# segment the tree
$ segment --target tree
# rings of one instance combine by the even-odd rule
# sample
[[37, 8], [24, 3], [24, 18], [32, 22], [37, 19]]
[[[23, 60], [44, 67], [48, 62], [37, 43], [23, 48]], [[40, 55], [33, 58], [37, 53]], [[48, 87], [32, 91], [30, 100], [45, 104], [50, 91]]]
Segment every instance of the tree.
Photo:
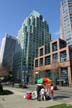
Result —
[[8, 73], [6, 68], [1, 66], [0, 67], [0, 92], [3, 92], [3, 87], [1, 83], [1, 80], [6, 76], [8, 76]]
[[6, 68], [2, 66], [0, 66], [0, 78], [3, 77], [8, 76], [8, 72], [7, 68]]
[[59, 62], [58, 62], [55, 60], [53, 60], [51, 66], [51, 71], [53, 83], [56, 84], [56, 78], [59, 74], [60, 65]]
[[1, 83], [1, 79], [0, 81], [0, 92], [3, 92], [3, 87]]

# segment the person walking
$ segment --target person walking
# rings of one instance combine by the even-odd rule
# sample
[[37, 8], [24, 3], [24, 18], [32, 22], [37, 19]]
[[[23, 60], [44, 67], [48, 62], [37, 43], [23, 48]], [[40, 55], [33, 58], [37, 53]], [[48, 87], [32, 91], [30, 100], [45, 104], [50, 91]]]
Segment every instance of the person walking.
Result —
[[44, 87], [43, 87], [40, 92], [41, 98], [41, 100], [45, 100], [45, 91]]
[[40, 101], [41, 99], [40, 93], [42, 86], [37, 86], [36, 90], [37, 92], [37, 100]]
[[53, 91], [54, 87], [53, 89], [53, 84], [51, 84], [50, 91], [50, 96], [52, 100], [54, 97], [54, 89]]

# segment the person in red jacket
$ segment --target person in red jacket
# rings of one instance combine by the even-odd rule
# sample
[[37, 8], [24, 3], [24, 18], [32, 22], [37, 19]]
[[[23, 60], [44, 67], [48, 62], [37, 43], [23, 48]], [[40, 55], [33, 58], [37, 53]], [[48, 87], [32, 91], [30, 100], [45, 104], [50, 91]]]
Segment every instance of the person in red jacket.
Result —
[[26, 97], [28, 100], [31, 99], [31, 93], [29, 91], [27, 94], [27, 97]]

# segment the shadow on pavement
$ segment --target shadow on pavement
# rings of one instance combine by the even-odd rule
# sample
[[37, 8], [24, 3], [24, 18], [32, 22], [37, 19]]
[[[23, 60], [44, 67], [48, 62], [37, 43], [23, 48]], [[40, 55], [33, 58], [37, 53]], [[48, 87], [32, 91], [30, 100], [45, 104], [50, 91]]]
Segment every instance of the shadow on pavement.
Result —
[[10, 95], [15, 94], [11, 91], [7, 90], [2, 90], [4, 91], [0, 92], [0, 95]]
[[67, 96], [56, 96], [55, 95], [54, 100], [59, 100], [67, 98], [71, 98]]

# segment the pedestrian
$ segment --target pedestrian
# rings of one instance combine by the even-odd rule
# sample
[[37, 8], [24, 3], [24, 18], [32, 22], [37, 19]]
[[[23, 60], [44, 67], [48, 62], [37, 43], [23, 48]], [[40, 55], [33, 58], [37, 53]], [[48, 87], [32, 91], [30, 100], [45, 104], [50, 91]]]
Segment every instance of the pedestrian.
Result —
[[54, 89], [53, 91], [54, 87], [53, 89], [53, 84], [51, 84], [50, 91], [50, 96], [52, 100], [54, 97]]
[[37, 86], [36, 90], [37, 92], [37, 100], [40, 101], [41, 99], [40, 93], [41, 87], [42, 86]]
[[41, 100], [45, 100], [45, 91], [44, 87], [43, 87], [40, 92], [41, 98]]

